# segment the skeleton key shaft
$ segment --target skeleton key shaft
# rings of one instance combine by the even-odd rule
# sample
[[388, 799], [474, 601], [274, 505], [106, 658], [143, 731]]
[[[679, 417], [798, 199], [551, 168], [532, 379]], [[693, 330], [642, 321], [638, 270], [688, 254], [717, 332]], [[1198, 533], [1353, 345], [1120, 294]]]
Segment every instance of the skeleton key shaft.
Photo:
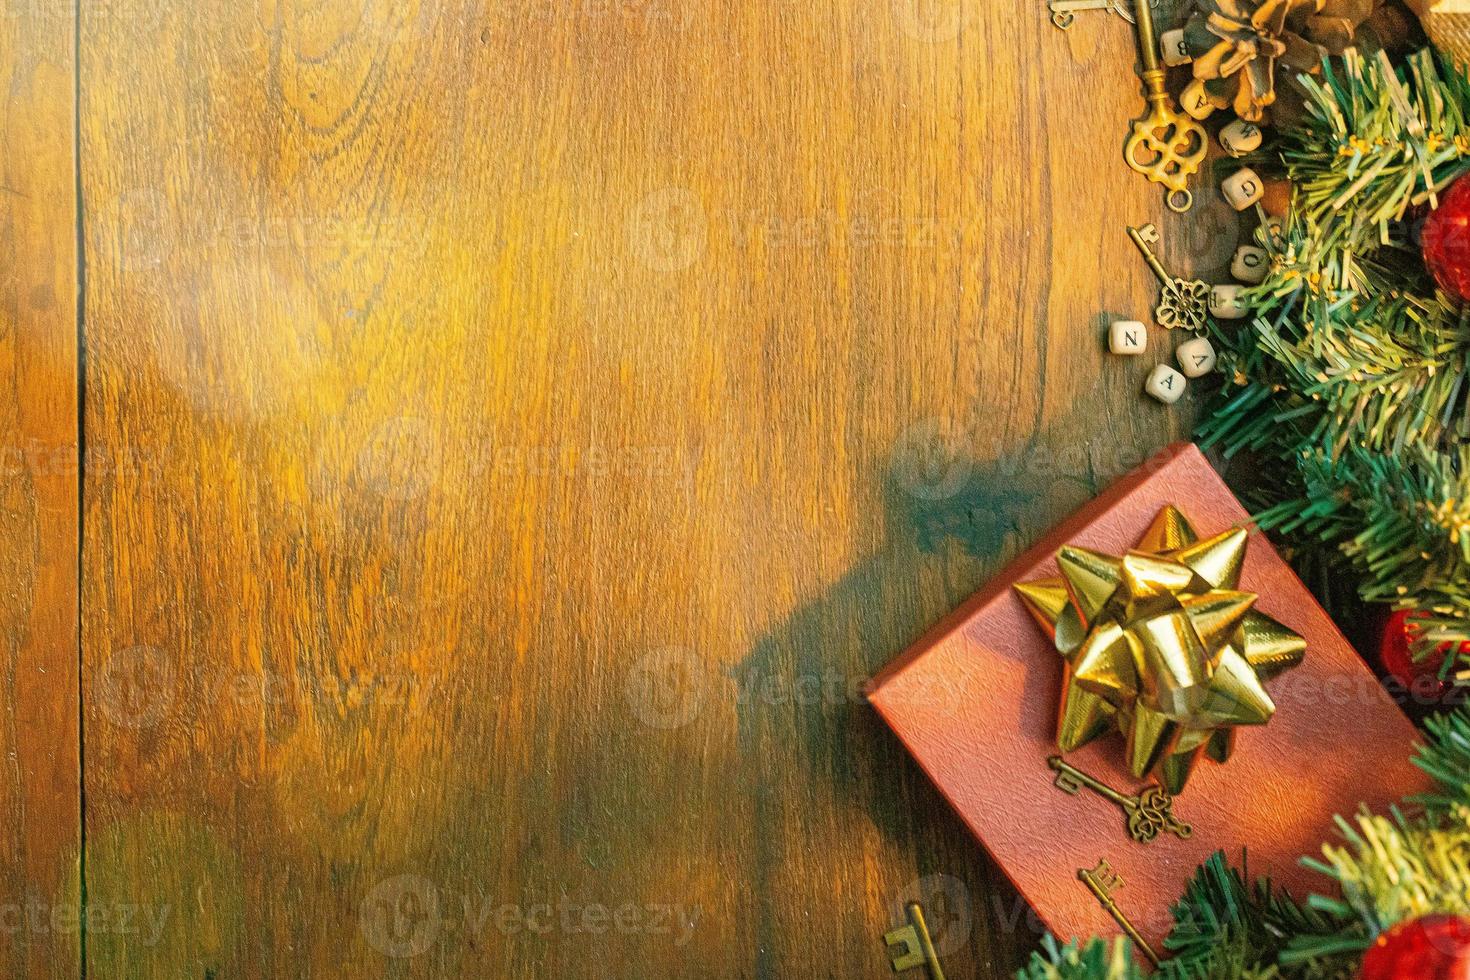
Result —
[[1164, 92], [1162, 76], [1159, 76], [1157, 84], [1149, 77], [1149, 73], [1160, 71], [1159, 54], [1151, 7], [1149, 0], [1134, 0], [1135, 23], [1140, 44], [1140, 56], [1145, 75], [1144, 80], [1150, 101], [1162, 103], [1168, 98], [1159, 94]]
[[1149, 224], [1140, 228], [1128, 227], [1128, 234], [1142, 254], [1149, 267], [1154, 273], [1164, 288], [1168, 290], [1174, 290], [1174, 277], [1170, 276], [1151, 248], [1149, 242], [1158, 242], [1158, 236], [1155, 225]]
[[1122, 878], [1113, 871], [1105, 860], [1100, 860], [1097, 866], [1091, 869], [1078, 869], [1077, 876], [1135, 944], [1155, 967], [1161, 964], [1160, 957], [1149, 945], [1118, 904], [1111, 892], [1124, 886]]
[[1063, 30], [1069, 29], [1075, 20], [1075, 13], [1081, 11], [1102, 10], [1121, 15], [1132, 23], [1132, 17], [1126, 13], [1120, 5], [1120, 0], [1048, 0], [1048, 6], [1053, 24]]
[[1049, 10], [1054, 13], [1068, 13], [1080, 11], [1099, 10], [1106, 10], [1113, 9], [1115, 0], [1049, 0]]
[[1126, 796], [1096, 779], [1068, 764], [1059, 756], [1054, 756], [1048, 759], [1049, 765], [1059, 773], [1057, 784], [1069, 792], [1075, 794], [1078, 787], [1085, 787], [1126, 809], [1136, 808], [1137, 800]]
[[[1070, 29], [1075, 19], [1075, 13], [1080, 11], [1103, 10], [1116, 15], [1131, 24], [1135, 23], [1135, 18], [1129, 6], [1131, 0], [1048, 0], [1048, 8], [1055, 26], [1063, 30]], [[1157, 6], [1159, 0], [1150, 0], [1150, 6]]]

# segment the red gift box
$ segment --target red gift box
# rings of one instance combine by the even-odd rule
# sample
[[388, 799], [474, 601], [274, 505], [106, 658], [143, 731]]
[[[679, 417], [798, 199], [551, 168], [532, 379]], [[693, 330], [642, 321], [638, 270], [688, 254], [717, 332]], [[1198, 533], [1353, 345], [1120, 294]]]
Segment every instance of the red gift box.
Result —
[[[1063, 663], [1012, 589], [1013, 584], [1057, 575], [1055, 551], [1068, 543], [1119, 555], [1130, 549], [1163, 505], [1176, 504], [1203, 538], [1249, 521], [1248, 514], [1192, 444], [1175, 445], [1120, 481], [1020, 558], [872, 680], [869, 699], [1053, 933], [1064, 939], [1119, 933], [1117, 924], [1077, 876], [1103, 859], [1124, 881], [1114, 894], [1117, 904], [1156, 950], [1173, 923], [1170, 911], [1198, 866], [1218, 849], [1237, 861], [1245, 847], [1252, 877], [1265, 874], [1300, 897], [1331, 884], [1299, 863], [1333, 836], [1332, 817], [1367, 805], [1377, 811], [1429, 787], [1429, 780], [1409, 760], [1418, 737], [1415, 729], [1287, 564], [1258, 532], [1251, 535], [1240, 588], [1260, 595], [1256, 608], [1308, 639], [1304, 663], [1265, 685], [1278, 709], [1266, 726], [1239, 730], [1233, 757], [1224, 765], [1203, 761], [1174, 803], [1174, 812], [1194, 830], [1187, 840], [1165, 833], [1146, 845], [1130, 839], [1121, 807], [1086, 789], [1073, 796], [1056, 787], [1047, 759], [1057, 753], [1055, 741]], [[1142, 788], [1125, 767], [1123, 738], [1115, 732], [1068, 754], [1067, 761], [1125, 794]]]

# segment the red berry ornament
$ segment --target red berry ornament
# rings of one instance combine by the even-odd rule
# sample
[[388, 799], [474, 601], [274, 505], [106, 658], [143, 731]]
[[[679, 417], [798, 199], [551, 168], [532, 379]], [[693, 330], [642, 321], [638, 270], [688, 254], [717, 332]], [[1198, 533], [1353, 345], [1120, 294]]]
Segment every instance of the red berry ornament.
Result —
[[1456, 179], [1444, 193], [1439, 196], [1439, 207], [1428, 214], [1423, 227], [1421, 243], [1422, 253], [1427, 267], [1439, 285], [1446, 293], [1463, 301], [1470, 301], [1470, 180]]
[[1470, 918], [1448, 915], [1432, 915], [1399, 924], [1379, 936], [1365, 956], [1359, 974], [1360, 980], [1470, 980]]

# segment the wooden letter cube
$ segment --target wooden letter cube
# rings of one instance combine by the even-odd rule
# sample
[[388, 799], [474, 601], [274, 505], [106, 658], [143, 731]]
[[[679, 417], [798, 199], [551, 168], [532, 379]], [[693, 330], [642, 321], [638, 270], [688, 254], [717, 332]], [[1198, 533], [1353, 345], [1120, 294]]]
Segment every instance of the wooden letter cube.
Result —
[[1215, 350], [1207, 338], [1196, 337], [1180, 345], [1176, 351], [1176, 358], [1184, 375], [1191, 379], [1206, 375], [1214, 369], [1217, 359]]
[[1197, 120], [1204, 120], [1218, 108], [1223, 108], [1228, 102], [1213, 95], [1206, 89], [1204, 80], [1196, 79], [1187, 86], [1181, 95], [1180, 103], [1185, 112]]
[[1177, 401], [1185, 389], [1187, 383], [1185, 377], [1180, 372], [1165, 364], [1159, 364], [1153, 370], [1146, 381], [1145, 392], [1164, 404], [1172, 404]]
[[1166, 65], [1171, 67], [1189, 63], [1194, 60], [1188, 49], [1183, 29], [1174, 29], [1163, 33], [1160, 40], [1162, 60]]
[[1244, 120], [1237, 120], [1222, 128], [1218, 136], [1218, 141], [1223, 150], [1232, 157], [1240, 157], [1259, 148], [1262, 142], [1262, 133], [1259, 127]]
[[1256, 172], [1249, 168], [1244, 168], [1224, 180], [1221, 186], [1222, 194], [1235, 210], [1242, 211], [1261, 200], [1264, 193], [1264, 183]]
[[1243, 283], [1258, 284], [1264, 280], [1269, 268], [1269, 255], [1264, 249], [1249, 245], [1242, 245], [1236, 251], [1231, 264], [1231, 275]]
[[1112, 353], [1120, 355], [1136, 355], [1144, 353], [1147, 347], [1147, 328], [1141, 321], [1127, 320], [1120, 320], [1112, 322], [1109, 335], [1109, 346]]
[[1234, 284], [1212, 286], [1210, 294], [1209, 303], [1210, 312], [1215, 316], [1224, 319], [1239, 319], [1245, 317], [1248, 312], [1246, 305], [1239, 298], [1245, 287]]

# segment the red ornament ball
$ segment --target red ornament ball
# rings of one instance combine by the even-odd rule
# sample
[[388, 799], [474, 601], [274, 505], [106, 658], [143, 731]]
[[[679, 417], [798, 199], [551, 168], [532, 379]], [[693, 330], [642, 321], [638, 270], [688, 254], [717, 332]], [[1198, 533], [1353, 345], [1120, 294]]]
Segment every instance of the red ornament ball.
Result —
[[[1415, 702], [1423, 704], [1437, 704], [1451, 689], [1453, 683], [1439, 677], [1445, 658], [1451, 654], [1451, 643], [1444, 643], [1434, 652], [1418, 660], [1413, 658], [1412, 647], [1415, 630], [1414, 619], [1420, 613], [1410, 610], [1397, 610], [1387, 618], [1380, 644], [1379, 652], [1383, 669], [1400, 684]], [[1462, 644], [1461, 653], [1466, 652], [1466, 645]]]
[[1381, 934], [1369, 949], [1361, 965], [1359, 980], [1470, 980], [1470, 918], [1451, 915], [1431, 915], [1400, 924]]
[[1439, 196], [1439, 206], [1427, 215], [1422, 230], [1421, 247], [1426, 266], [1445, 293], [1464, 301], [1470, 301], [1470, 180], [1461, 178], [1455, 180], [1446, 191]]

